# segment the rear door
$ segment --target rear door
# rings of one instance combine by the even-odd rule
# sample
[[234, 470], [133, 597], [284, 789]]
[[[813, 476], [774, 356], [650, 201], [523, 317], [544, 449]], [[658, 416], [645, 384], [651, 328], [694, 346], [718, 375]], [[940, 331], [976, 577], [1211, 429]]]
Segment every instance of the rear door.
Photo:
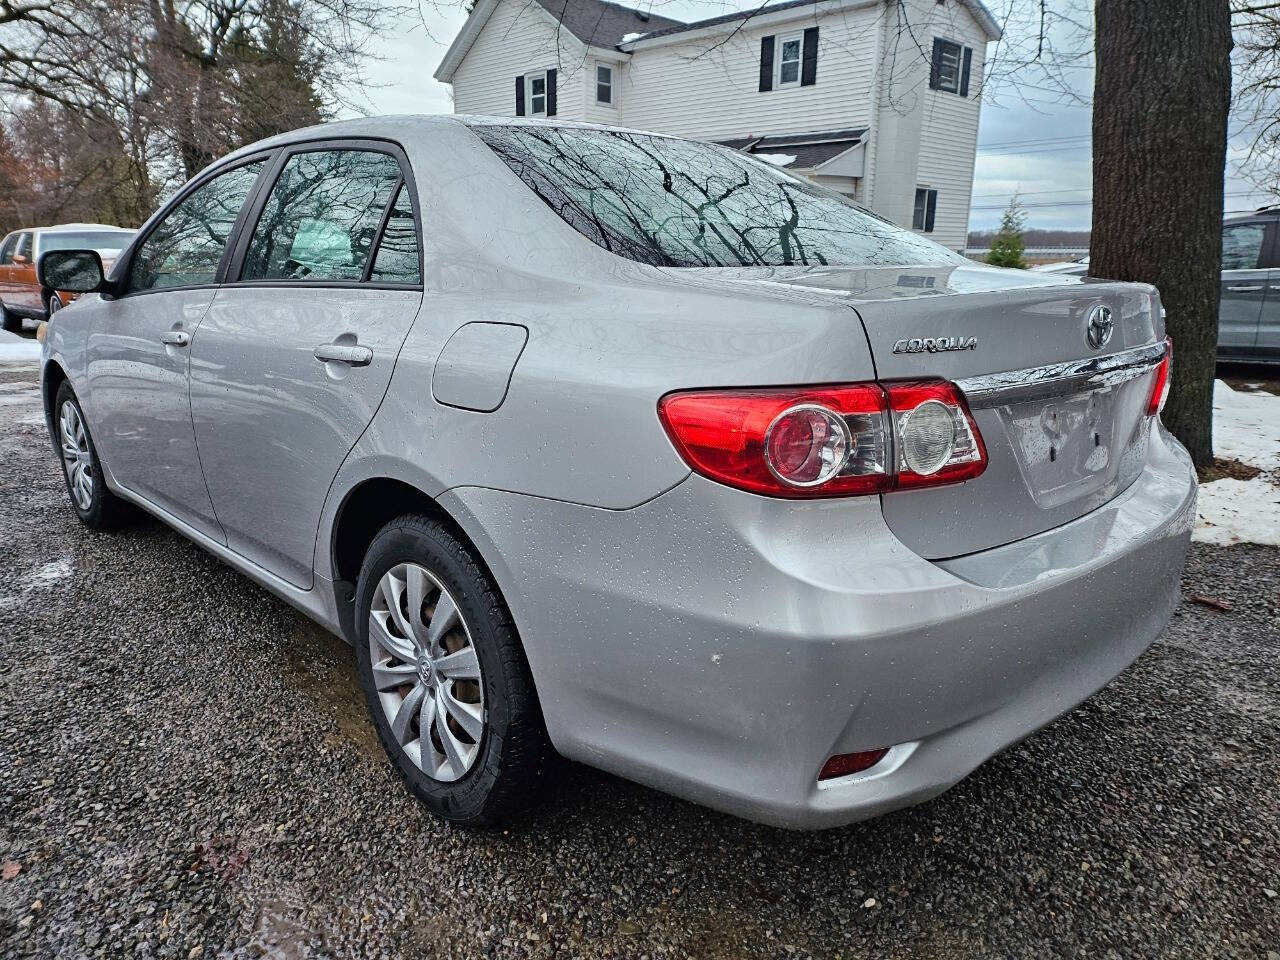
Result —
[[416, 198], [406, 158], [399, 149], [382, 142], [344, 141], [296, 145], [282, 153], [237, 245], [233, 278], [218, 293], [192, 344], [191, 403], [201, 461], [215, 510], [233, 550], [298, 587], [310, 588], [316, 533], [324, 500], [338, 468], [372, 418], [388, 386], [394, 362], [422, 301]]
[[1241, 356], [1251, 354], [1257, 342], [1258, 330], [1268, 286], [1269, 272], [1264, 262], [1264, 253], [1268, 249], [1269, 225], [1267, 221], [1255, 220], [1224, 225], [1218, 348], [1219, 354]]

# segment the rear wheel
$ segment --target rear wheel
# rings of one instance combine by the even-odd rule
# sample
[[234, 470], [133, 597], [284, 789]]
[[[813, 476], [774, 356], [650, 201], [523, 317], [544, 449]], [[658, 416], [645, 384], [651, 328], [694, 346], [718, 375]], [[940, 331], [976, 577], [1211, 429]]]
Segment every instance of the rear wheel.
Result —
[[422, 516], [406, 516], [390, 522], [374, 539], [364, 561], [356, 592], [357, 654], [366, 700], [382, 743], [411, 789], [434, 813], [460, 824], [487, 825], [510, 818], [537, 797], [552, 755], [523, 648], [499, 591], [469, 548], [440, 523]]
[[103, 479], [100, 463], [81, 408], [68, 381], [62, 381], [55, 398], [54, 419], [56, 439], [68, 492], [72, 505], [81, 521], [92, 529], [109, 529], [124, 525], [136, 515], [134, 509], [108, 489]]
[[64, 306], [56, 292], [50, 294], [47, 301], [47, 319], [52, 319], [55, 313]]

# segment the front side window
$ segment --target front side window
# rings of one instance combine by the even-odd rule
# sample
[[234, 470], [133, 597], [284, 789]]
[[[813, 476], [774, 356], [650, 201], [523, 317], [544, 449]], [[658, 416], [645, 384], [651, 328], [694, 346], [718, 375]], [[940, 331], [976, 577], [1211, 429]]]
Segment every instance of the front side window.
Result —
[[529, 88], [528, 94], [530, 106], [529, 111], [531, 115], [546, 115], [546, 73], [536, 73], [527, 75], [527, 81]]
[[420, 259], [411, 194], [407, 184], [402, 184], [387, 219], [370, 274], [370, 280], [374, 282], [420, 284], [421, 280]]
[[396, 158], [383, 153], [359, 150], [330, 150], [296, 154], [288, 160], [271, 190], [252, 235], [241, 280], [335, 281], [362, 281], [380, 223], [401, 174]]
[[788, 174], [774, 166], [728, 148], [653, 135], [561, 127], [475, 125], [472, 130], [557, 214], [579, 232], [612, 253], [645, 263], [679, 267], [818, 265], [936, 265], [964, 263], [962, 257], [865, 211], [844, 196]]
[[143, 241], [131, 263], [128, 287], [129, 292], [213, 283], [231, 231], [242, 207], [266, 162], [260, 159], [221, 174], [199, 187], [174, 207]]
[[596, 70], [596, 99], [598, 103], [613, 105], [613, 70], [611, 66], [597, 63]]
[[802, 46], [802, 34], [783, 38], [780, 45], [780, 54], [778, 62], [778, 75], [777, 82], [779, 86], [799, 83], [800, 77]]
[[945, 40], [937, 40], [936, 71], [937, 89], [953, 93], [958, 93], [960, 89], [960, 81], [962, 48], [960, 44]]
[[1240, 224], [1223, 228], [1223, 239], [1222, 270], [1231, 270], [1255, 269], [1259, 267], [1265, 235], [1265, 224]]

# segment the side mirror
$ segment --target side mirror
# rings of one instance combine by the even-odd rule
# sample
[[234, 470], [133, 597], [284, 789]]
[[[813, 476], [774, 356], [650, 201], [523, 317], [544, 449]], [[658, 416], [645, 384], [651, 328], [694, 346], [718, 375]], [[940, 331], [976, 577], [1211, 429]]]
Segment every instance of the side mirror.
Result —
[[105, 285], [104, 269], [99, 254], [92, 250], [53, 250], [45, 253], [40, 257], [37, 266], [37, 281], [43, 288], [78, 293], [90, 293], [100, 291]]

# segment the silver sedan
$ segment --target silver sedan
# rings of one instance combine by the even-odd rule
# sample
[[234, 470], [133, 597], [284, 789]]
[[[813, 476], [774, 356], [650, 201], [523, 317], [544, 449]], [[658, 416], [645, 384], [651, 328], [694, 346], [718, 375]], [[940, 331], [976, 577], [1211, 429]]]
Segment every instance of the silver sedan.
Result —
[[444, 117], [345, 121], [264, 141], [214, 163], [156, 213], [105, 279], [93, 250], [47, 253], [39, 265], [46, 286], [85, 292], [46, 328], [42, 381], [48, 422], [75, 512], [92, 528], [116, 527], [144, 509], [353, 643], [377, 733], [411, 789], [438, 815], [473, 825], [504, 819], [536, 797], [560, 754], [745, 817], [802, 829], [839, 825], [927, 799], [1104, 686], [1147, 648], [1173, 611], [1193, 515], [1195, 482], [1188, 456], [1159, 423], [1170, 359], [1155, 289], [979, 267], [813, 184], [725, 147], [583, 124]]

